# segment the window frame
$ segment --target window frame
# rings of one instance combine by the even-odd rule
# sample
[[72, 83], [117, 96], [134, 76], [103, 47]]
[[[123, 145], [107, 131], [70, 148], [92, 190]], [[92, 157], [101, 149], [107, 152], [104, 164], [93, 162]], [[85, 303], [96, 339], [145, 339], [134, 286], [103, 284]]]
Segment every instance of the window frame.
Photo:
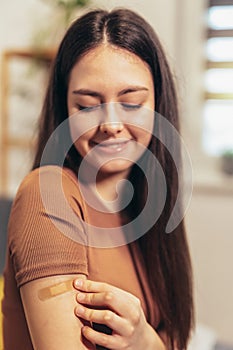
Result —
[[[233, 101], [233, 92], [211, 92], [204, 89], [203, 104], [204, 106], [207, 101]], [[206, 32], [206, 37], [205, 46], [209, 39], [216, 38], [233, 38], [233, 29], [214, 29], [210, 28], [207, 23]], [[211, 69], [233, 69], [233, 61], [217, 61], [206, 59], [204, 73]], [[206, 10], [208, 11], [212, 7], [219, 7], [223, 8], [224, 7], [233, 6], [233, 0], [209, 0], [207, 6]], [[206, 153], [204, 146], [202, 141], [203, 152]], [[209, 154], [206, 155], [209, 157], [214, 157]], [[221, 158], [220, 154], [217, 158]]]

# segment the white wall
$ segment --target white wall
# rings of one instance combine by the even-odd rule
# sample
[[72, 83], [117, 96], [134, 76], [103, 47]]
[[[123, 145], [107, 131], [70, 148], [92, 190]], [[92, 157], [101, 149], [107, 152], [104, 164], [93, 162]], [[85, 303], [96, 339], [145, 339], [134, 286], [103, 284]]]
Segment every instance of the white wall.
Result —
[[[233, 246], [232, 213], [232, 193], [215, 192], [207, 191], [208, 186], [195, 191], [187, 215], [187, 224], [195, 275], [195, 290], [197, 314], [197, 320], [213, 328], [222, 339], [233, 343], [232, 327], [233, 323], [233, 303], [231, 299], [233, 292], [233, 280], [232, 276], [233, 256], [231, 250]], [[205, 6], [205, 0], [130, 0], [98, 0], [93, 2], [98, 6], [109, 8], [116, 6], [125, 6], [133, 8], [147, 18], [159, 34], [168, 54], [170, 62], [177, 68], [179, 85], [181, 94], [182, 113], [182, 126], [184, 139], [190, 150], [193, 163], [195, 176], [205, 169], [202, 162], [200, 166], [200, 136], [201, 120], [200, 116], [201, 110], [201, 77], [203, 66], [202, 40], [203, 36], [203, 18], [202, 13]], [[0, 51], [6, 48], [16, 48], [27, 47], [32, 43], [33, 33], [55, 19], [53, 13], [43, 0], [26, 0], [19, 2], [12, 0], [0, 0]]]
[[233, 242], [233, 221], [232, 217], [233, 207], [233, 200], [232, 193], [225, 194], [214, 192], [207, 192], [203, 191], [195, 191], [187, 215], [187, 224], [194, 268], [196, 301], [197, 311], [197, 319], [204, 324], [213, 328], [219, 335], [221, 339], [233, 344], [233, 336], [232, 332], [233, 318], [233, 304], [232, 300], [233, 292], [233, 256], [232, 252]]
[[50, 7], [46, 5], [46, 1], [40, 0], [25, 0], [22, 2], [17, 2], [13, 0], [3, 1], [5, 0], [0, 0], [0, 48], [2, 50], [6, 48], [19, 48], [26, 47], [32, 43], [33, 33], [37, 29], [41, 26], [44, 27], [44, 24], [48, 21], [50, 12]]

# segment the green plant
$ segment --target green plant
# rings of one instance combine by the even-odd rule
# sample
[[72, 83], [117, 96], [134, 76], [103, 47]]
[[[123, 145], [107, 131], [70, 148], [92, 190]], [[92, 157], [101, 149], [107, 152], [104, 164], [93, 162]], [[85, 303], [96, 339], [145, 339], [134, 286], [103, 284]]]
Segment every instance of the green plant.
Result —
[[221, 164], [222, 170], [225, 174], [233, 176], [233, 149], [228, 149], [230, 150], [225, 150], [221, 155]]
[[233, 149], [228, 149], [230, 150], [224, 150], [226, 151], [222, 152], [221, 156], [225, 158], [233, 158]]
[[[90, 0], [49, 0], [49, 4], [50, 3], [58, 8], [59, 8], [64, 11], [65, 24], [66, 23], [67, 25], [70, 21], [70, 19], [74, 10], [87, 6], [90, 2]], [[48, 2], [47, 0], [46, 2]]]

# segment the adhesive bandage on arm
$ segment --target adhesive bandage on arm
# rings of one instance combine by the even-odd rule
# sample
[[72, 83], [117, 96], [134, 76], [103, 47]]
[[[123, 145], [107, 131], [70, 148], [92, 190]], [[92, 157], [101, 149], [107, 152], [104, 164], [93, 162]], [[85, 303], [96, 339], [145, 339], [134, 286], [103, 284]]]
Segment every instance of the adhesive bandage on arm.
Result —
[[70, 291], [74, 290], [73, 285], [73, 280], [67, 280], [67, 281], [56, 284], [48, 287], [42, 288], [42, 289], [38, 291], [38, 296], [40, 300], [44, 301], [51, 298], [65, 293]]

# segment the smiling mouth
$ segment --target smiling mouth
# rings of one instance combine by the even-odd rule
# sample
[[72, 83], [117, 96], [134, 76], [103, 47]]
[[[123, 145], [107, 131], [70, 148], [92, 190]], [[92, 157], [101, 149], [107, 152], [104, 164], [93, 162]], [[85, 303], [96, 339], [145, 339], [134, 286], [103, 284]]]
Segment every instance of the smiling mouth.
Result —
[[108, 141], [98, 142], [93, 142], [93, 145], [97, 147], [100, 150], [107, 152], [118, 152], [122, 151], [127, 147], [131, 140], [127, 139], [128, 140], [114, 141]]

